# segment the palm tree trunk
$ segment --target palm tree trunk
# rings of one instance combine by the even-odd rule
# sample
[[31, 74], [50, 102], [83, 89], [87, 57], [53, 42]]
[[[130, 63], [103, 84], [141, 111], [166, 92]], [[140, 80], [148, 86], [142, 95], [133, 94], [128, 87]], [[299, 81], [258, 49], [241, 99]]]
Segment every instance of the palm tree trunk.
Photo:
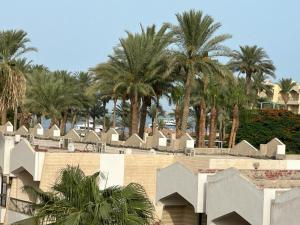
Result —
[[139, 117], [138, 113], [139, 109], [138, 110], [139, 105], [138, 102], [138, 98], [136, 94], [133, 94], [130, 99], [131, 103], [131, 130], [130, 137], [133, 134], [138, 134], [138, 129]]
[[[51, 120], [49, 127], [49, 129], [54, 125], [56, 124], [57, 126], [58, 122], [58, 121], [56, 117], [52, 117]], [[39, 121], [39, 123], [40, 123], [40, 122]]]
[[65, 133], [66, 127], [66, 126], [68, 115], [68, 113], [67, 112], [63, 112], [62, 115], [62, 117], [60, 125], [60, 133], [62, 137]]
[[16, 106], [14, 110], [14, 131], [18, 130], [17, 129], [18, 115], [18, 107]]
[[114, 102], [113, 105], [114, 103], [113, 107], [112, 122], [112, 127], [115, 128], [116, 126], [116, 112], [117, 102], [117, 98], [114, 98], [113, 101]]
[[7, 121], [7, 108], [8, 107], [4, 106], [2, 111], [1, 114], [1, 124], [4, 125]]
[[183, 109], [181, 123], [181, 135], [186, 132], [188, 121], [189, 115], [190, 97], [191, 89], [193, 74], [191, 70], [189, 70], [185, 84], [185, 91], [184, 96]]
[[247, 72], [246, 75], [246, 92], [247, 96], [249, 96], [251, 91], [251, 73]]
[[234, 146], [235, 142], [235, 138], [238, 126], [238, 106], [236, 103], [233, 107], [232, 112], [232, 124], [231, 131], [228, 144], [228, 147], [231, 148]]
[[176, 130], [176, 138], [179, 138], [180, 136], [180, 108], [178, 102], [176, 102], [175, 109], [175, 114]]
[[200, 105], [197, 105], [193, 106], [194, 110], [195, 124], [195, 133], [196, 139], [195, 146], [198, 147], [199, 145], [199, 128], [200, 122], [199, 124], [200, 112]]
[[200, 103], [200, 110], [199, 127], [199, 140], [198, 147], [205, 147], [205, 142], [206, 126], [206, 104], [204, 98], [201, 98]]
[[147, 113], [147, 109], [151, 104], [151, 97], [147, 96], [146, 96], [144, 97], [143, 98], [143, 102], [141, 107], [140, 120], [139, 135], [142, 139], [144, 134], [145, 129]]
[[93, 129], [95, 132], [96, 122], [96, 116], [94, 115], [92, 116], [93, 124]]
[[86, 120], [85, 124], [86, 122], [86, 129], [88, 132], [90, 128], [89, 127], [89, 118], [90, 118], [89, 114], [87, 114], [85, 120]]
[[[106, 101], [103, 101], [104, 112], [103, 115], [103, 123], [102, 128], [103, 126], [103, 132], [106, 132], [105, 120], [106, 114]], [[101, 116], [98, 117], [101, 118]]]
[[214, 147], [214, 143], [216, 138], [216, 124], [217, 112], [215, 104], [214, 104], [211, 109], [210, 127], [209, 138], [208, 147], [210, 148]]
[[236, 138], [237, 132], [239, 125], [239, 117], [236, 118], [236, 123], [234, 131], [232, 145], [234, 146], [236, 142]]
[[75, 126], [77, 116], [75, 112], [72, 117], [72, 122], [71, 124], [72, 130]]

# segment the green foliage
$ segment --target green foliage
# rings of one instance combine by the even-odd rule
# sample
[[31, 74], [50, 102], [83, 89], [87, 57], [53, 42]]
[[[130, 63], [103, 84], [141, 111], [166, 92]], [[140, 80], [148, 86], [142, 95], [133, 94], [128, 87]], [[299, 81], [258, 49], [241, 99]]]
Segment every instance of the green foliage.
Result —
[[300, 116], [284, 110], [263, 110], [257, 111], [251, 110], [253, 111], [246, 111], [241, 115], [240, 120], [240, 125], [237, 136], [237, 141], [247, 140], [248, 142], [257, 147], [261, 144], [266, 143], [275, 137], [279, 138], [282, 142], [286, 144], [287, 152], [292, 153], [300, 153]]
[[7, 30], [5, 31], [0, 31], [0, 109], [4, 110], [8, 108], [13, 108], [19, 105], [22, 101], [25, 94], [26, 86], [26, 77], [24, 69], [27, 63], [25, 59], [19, 59], [26, 53], [32, 51], [36, 51], [36, 49], [31, 47], [27, 46], [30, 40], [27, 36], [26, 32], [22, 30]]
[[32, 205], [36, 210], [35, 219], [41, 224], [50, 224], [65, 225], [69, 224], [76, 225], [113, 225], [117, 224], [122, 225], [144, 225], [153, 224], [154, 214], [154, 208], [147, 196], [144, 189], [141, 185], [133, 183], [123, 187], [117, 186], [110, 187], [103, 190], [99, 190], [99, 173], [89, 176], [85, 176], [82, 170], [78, 167], [68, 167], [62, 170], [60, 177], [54, 185], [51, 192], [45, 192], [40, 189], [30, 186], [25, 186], [24, 190], [31, 195], [37, 197], [38, 201]]

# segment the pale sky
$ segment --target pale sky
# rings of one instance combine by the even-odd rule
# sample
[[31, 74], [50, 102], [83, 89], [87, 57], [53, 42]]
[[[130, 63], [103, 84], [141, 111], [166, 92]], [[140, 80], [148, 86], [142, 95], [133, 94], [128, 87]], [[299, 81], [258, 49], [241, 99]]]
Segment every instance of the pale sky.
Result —
[[134, 32], [138, 31], [140, 23], [146, 26], [152, 24], [159, 25], [163, 22], [176, 23], [175, 13], [191, 9], [201, 10], [210, 15], [223, 24], [221, 32], [233, 35], [232, 39], [225, 43], [233, 49], [237, 49], [239, 45], [250, 45], [257, 44], [265, 49], [277, 67], [276, 73], [278, 78], [285, 77], [291, 77], [300, 82], [299, 44], [300, 40], [300, 1], [296, 0], [217, 0], [202, 1], [198, 0], [122, 0], [50, 0], [25, 0], [1, 0], [0, 29], [23, 29], [28, 33], [33, 45], [40, 51], [29, 56], [35, 63], [47, 65], [51, 70], [62, 69], [73, 71], [86, 70], [107, 59], [107, 55], [112, 52], [112, 47], [116, 45], [119, 38], [125, 36], [125, 29]]

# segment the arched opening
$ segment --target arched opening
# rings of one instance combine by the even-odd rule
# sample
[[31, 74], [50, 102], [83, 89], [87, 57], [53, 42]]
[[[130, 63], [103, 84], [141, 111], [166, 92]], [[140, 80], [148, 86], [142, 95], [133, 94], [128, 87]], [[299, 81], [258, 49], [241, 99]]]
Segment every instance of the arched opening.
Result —
[[297, 91], [293, 90], [291, 90], [290, 93], [290, 100], [293, 101], [298, 101], [299, 99], [299, 93]]
[[23, 200], [21, 201], [35, 202], [35, 196], [33, 196], [30, 194], [23, 191], [23, 187], [26, 186], [38, 187], [40, 182], [34, 181], [32, 176], [25, 168], [21, 167], [16, 170], [13, 171], [13, 174], [16, 176], [12, 181], [10, 188], [10, 197], [14, 199]]
[[180, 195], [178, 193], [174, 193], [160, 200], [160, 202], [164, 205], [163, 209], [162, 218], [162, 224], [167, 225], [206, 225], [206, 216], [205, 214], [195, 213], [195, 210], [193, 206], [185, 199]]
[[235, 212], [233, 212], [218, 218], [214, 220], [213, 219], [213, 224], [216, 225], [252, 225], [248, 222], [242, 217], [237, 213]]

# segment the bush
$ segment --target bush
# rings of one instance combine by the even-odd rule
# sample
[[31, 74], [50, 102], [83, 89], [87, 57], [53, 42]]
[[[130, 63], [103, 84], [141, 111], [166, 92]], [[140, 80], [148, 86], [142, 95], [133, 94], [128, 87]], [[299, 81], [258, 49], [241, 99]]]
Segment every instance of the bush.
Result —
[[300, 115], [296, 115], [288, 111], [284, 110], [275, 110], [270, 109], [266, 110], [254, 110], [242, 112], [240, 118], [240, 125], [237, 136], [237, 143], [244, 139], [253, 145], [258, 148], [260, 144], [266, 143], [275, 137], [279, 138], [282, 142], [286, 144], [286, 148], [288, 153], [295, 153], [300, 154]]

